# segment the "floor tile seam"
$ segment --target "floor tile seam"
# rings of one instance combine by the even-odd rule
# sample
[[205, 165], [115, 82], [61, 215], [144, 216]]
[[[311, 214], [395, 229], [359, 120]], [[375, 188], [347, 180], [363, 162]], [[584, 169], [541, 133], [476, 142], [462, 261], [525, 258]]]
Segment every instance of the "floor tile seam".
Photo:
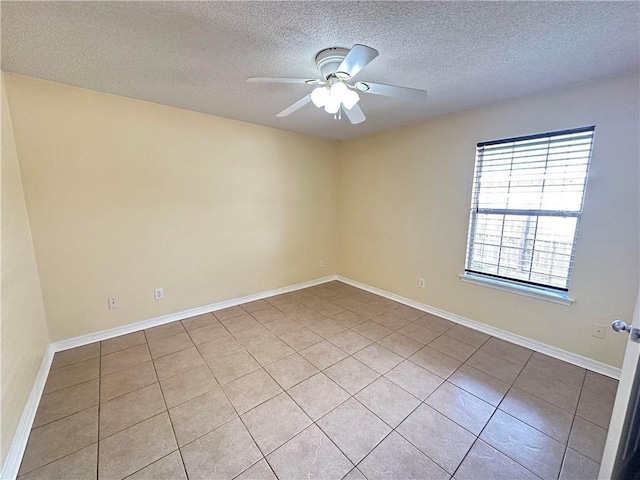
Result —
[[[145, 342], [130, 346], [121, 349], [116, 351], [110, 352], [105, 354], [101, 354], [100, 358], [107, 357], [115, 354], [119, 354], [131, 349], [138, 348], [144, 345], [146, 345], [148, 350], [149, 350], [148, 342], [145, 341]], [[117, 338], [119, 337], [115, 337], [113, 338]], [[140, 331], [144, 332], [143, 330]]]
[[[519, 375], [511, 386], [523, 391], [528, 394], [555, 406], [574, 415], [576, 414], [579, 401], [580, 397], [580, 393], [578, 394], [578, 398], [575, 403], [575, 407], [571, 410], [552, 402], [546, 398], [544, 398], [539, 394], [537, 390], [535, 392], [527, 390], [515, 384]], [[547, 378], [549, 377], [544, 377]]]
[[[457, 369], [435, 389], [428, 396], [424, 401], [425, 401], [439, 388], [444, 384], [447, 383], [452, 386], [459, 389], [481, 401], [491, 406], [492, 408], [497, 409], [499, 405], [494, 405], [476, 394], [470, 391], [463, 387], [457, 385], [449, 380], [457, 371]], [[502, 400], [507, 394], [506, 392], [498, 404], [500, 404]], [[511, 389], [509, 388], [507, 392]]]
[[[79, 364], [87, 361], [92, 360], [101, 356], [99, 352], [98, 355], [87, 358], [80, 360], [74, 361], [70, 363], [59, 366], [54, 367], [52, 363], [52, 365], [51, 369], [50, 367], [50, 372], [53, 372], [62, 368], [64, 368]], [[70, 350], [63, 350], [54, 353], [54, 361], [55, 359], [55, 355], [59, 353], [64, 353], [65, 351], [69, 351], [73, 349], [68, 349]], [[99, 344], [102, 342], [93, 342]], [[74, 347], [77, 348], [82, 348], [80, 347]]]
[[[126, 480], [149, 466], [166, 458], [171, 455], [177, 451], [178, 451], [180, 455], [179, 449], [176, 449], [152, 462], [149, 464], [144, 466], [122, 478], [122, 480]], [[186, 468], [185, 470], [185, 475], [186, 473]], [[184, 463], [183, 466], [184, 468]]]
[[[183, 333], [187, 333], [186, 329], [182, 323], [182, 320], [176, 320], [154, 327], [153, 327], [142, 330], [145, 336], [147, 343], [148, 344], [153, 341], [161, 340], [167, 338], [178, 335]], [[183, 331], [176, 333], [172, 333], [165, 335], [160, 334], [159, 336], [155, 336], [149, 337], [148, 331], [155, 328], [159, 328], [168, 326], [174, 324], [179, 324]]]
[[[579, 404], [581, 398], [584, 385], [586, 378], [586, 373], [583, 379], [582, 384], [579, 395], [578, 400], [576, 404], [576, 411], [572, 419], [572, 423], [569, 431], [569, 435], [567, 439], [566, 447], [565, 452], [563, 458], [563, 465], [564, 463], [564, 457], [566, 457], [566, 451], [569, 447], [571, 436], [575, 423], [576, 417], [578, 417], [585, 421], [589, 423], [593, 423], [577, 415], [577, 407]], [[572, 449], [584, 456], [594, 461], [599, 464], [601, 463], [601, 459], [597, 461], [586, 454], [578, 450], [573, 446]], [[609, 431], [606, 428], [605, 431]]]
[[[212, 429], [208, 430], [204, 433], [189, 441], [181, 445], [179, 444], [176, 435], [176, 443], [178, 446], [178, 451], [190, 445], [206, 436], [222, 427], [235, 420], [240, 418], [234, 408], [235, 416], [223, 422]], [[168, 410], [170, 420], [173, 428], [173, 422], [170, 411], [176, 407], [171, 407], [173, 408]], [[211, 392], [208, 392], [199, 396], [203, 396]], [[229, 401], [229, 404], [233, 407], [233, 406]], [[187, 468], [183, 461], [183, 465]], [[175, 434], [175, 427], [174, 429], [174, 436]], [[197, 396], [193, 399], [198, 398]]]
[[67, 418], [95, 407], [99, 407], [99, 402], [95, 404], [94, 404], [73, 412], [68, 414], [66, 414], [60, 417], [37, 426], [32, 426], [30, 432], [52, 424], [53, 423], [57, 421], [62, 420]]
[[[425, 400], [421, 402], [421, 406], [423, 404], [428, 407], [434, 410], [467, 432], [476, 437], [480, 435], [473, 432], [467, 427], [463, 426], [456, 420], [445, 413], [440, 411], [438, 408], [427, 403], [427, 400], [434, 394], [437, 388], [430, 394], [429, 394]], [[497, 407], [491, 406], [494, 410], [487, 421], [483, 426], [480, 432], [482, 432], [493, 416], [497, 410]]]
[[486, 346], [486, 345], [491, 338], [495, 338], [511, 345], [517, 346], [529, 351], [530, 352], [525, 361], [521, 364], [512, 360], [501, 354], [492, 352], [485, 349], [484, 352], [498, 357], [520, 366], [523, 368], [527, 364], [528, 364], [533, 355], [535, 351], [526, 347], [522, 347], [519, 345], [514, 343], [507, 340], [503, 340], [497, 337], [492, 336], [489, 340], [482, 345], [481, 349]]
[[[419, 350], [412, 355], [413, 356], [420, 352], [422, 350], [426, 347], [427, 347], [457, 362], [463, 364], [467, 362], [465, 361], [463, 362], [450, 355], [440, 351], [434, 348], [429, 346], [431, 343], [439, 338], [445, 334], [442, 334], [437, 337], [427, 344], [426, 344]], [[458, 367], [457, 366], [456, 371]]]
[[[578, 387], [548, 375], [539, 370], [534, 367], [529, 367], [531, 368], [530, 372], [537, 374], [544, 377], [549, 380], [567, 387], [573, 390], [578, 390], [582, 391], [583, 386]], [[585, 368], [585, 375], [583, 375], [583, 379], [581, 380], [581, 384], [584, 385], [584, 379], [586, 376], [586, 371], [591, 371]], [[524, 366], [523, 369], [524, 371]]]
[[[463, 365], [467, 365], [488, 375], [510, 385], [513, 385], [524, 369], [524, 366], [517, 366], [521, 367], [520, 370], [516, 376], [513, 381], [508, 381], [482, 369], [469, 363], [470, 357], [467, 361], [463, 362]], [[505, 360], [501, 358], [483, 351], [483, 352], [494, 357]], [[474, 354], [480, 350], [478, 348]], [[514, 365], [517, 365], [510, 362], [508, 362]]]
[[231, 480], [235, 480], [249, 470], [258, 464], [261, 460], [265, 460], [265, 461], [271, 470], [274, 474], [274, 476], [278, 479], [277, 475], [275, 475], [275, 473], [266, 459], [267, 458], [263, 456], [262, 458], [258, 460], [242, 471], [233, 477], [232, 476]]
[[[101, 357], [103, 357], [117, 353], [119, 353], [132, 348], [138, 347], [142, 345], [148, 345], [148, 344], [145, 336], [145, 341], [134, 345], [127, 346], [123, 348], [113, 351], [108, 352], [106, 353], [101, 353]], [[102, 344], [106, 341], [111, 340], [129, 335], [132, 333], [128, 333], [130, 334], [124, 334], [113, 337], [107, 340], [100, 341], [101, 347], [101, 352], [102, 352]], [[135, 332], [131, 332], [133, 333], [144, 332], [143, 330], [138, 330]]]
[[156, 376], [156, 381], [153, 382], [134, 389], [123, 394], [119, 395], [118, 395], [105, 401], [100, 401], [99, 403], [100, 405], [111, 402], [111, 401], [119, 399], [125, 396], [143, 389], [153, 385], [157, 383], [161, 389], [160, 381], [159, 381]]
[[[144, 422], [160, 415], [164, 413], [168, 414], [169, 410], [167, 407], [163, 396], [163, 402], [165, 406], [163, 410], [141, 420], [131, 424], [126, 427], [114, 432], [103, 438], [98, 437], [98, 441], [99, 443], [127, 430], [128, 429], [138, 425]], [[100, 417], [97, 422], [100, 424]]]
[[461, 339], [453, 337], [453, 336], [446, 334], [449, 332], [456, 326], [462, 326], [469, 329], [479, 333], [485, 333], [470, 327], [457, 323], [456, 323], [448, 330], [442, 335], [446, 335], [448, 337], [476, 348], [476, 351], [480, 349], [492, 338], [495, 338], [491, 335], [487, 334], [488, 338], [484, 340], [481, 344], [477, 346], [473, 344], [467, 342]]
[[405, 360], [408, 361], [414, 365], [419, 367], [425, 370], [431, 374], [436, 376], [444, 381], [445, 381], [456, 371], [458, 367], [450, 374], [445, 377], [447, 378], [445, 378], [439, 374], [411, 360], [411, 356]]
[[[98, 439], [96, 441], [84, 446], [77, 449], [71, 452], [66, 454], [38, 467], [29, 471], [20, 473], [16, 478], [19, 479], [26, 475], [34, 472], [39, 469], [44, 468], [58, 461], [68, 457], [78, 452], [83, 449], [96, 445], [96, 450], [98, 450]], [[96, 462], [96, 473], [97, 471], [97, 460]]]
[[99, 384], [100, 382], [100, 378], [102, 377], [97, 377], [86, 380], [84, 380], [80, 382], [60, 389], [55, 391], [44, 394], [41, 397], [38, 405], [39, 407], [42, 402], [42, 400], [49, 396], [53, 394], [56, 394], [72, 388], [81, 386], [97, 380]]
[[155, 357], [154, 358], [153, 353], [151, 356], [153, 361], [163, 358], [172, 354], [181, 352], [197, 346], [191, 341], [193, 345], [182, 348], [182, 347], [178, 350], [172, 351], [168, 353]]
[[[352, 353], [347, 352], [341, 348], [337, 345], [332, 342], [331, 341], [330, 339], [326, 339], [326, 340], [349, 356], [351, 356], [367, 347], [371, 345], [371, 343], [359, 349]], [[355, 332], [353, 333], [359, 333], [357, 332], [353, 331]], [[363, 336], [363, 338], [367, 338], [365, 337]], [[366, 339], [370, 341], [368, 338]], [[343, 333], [345, 332], [340, 332]], [[341, 334], [336, 334], [339, 335]], [[371, 342], [374, 343], [376, 342]]]

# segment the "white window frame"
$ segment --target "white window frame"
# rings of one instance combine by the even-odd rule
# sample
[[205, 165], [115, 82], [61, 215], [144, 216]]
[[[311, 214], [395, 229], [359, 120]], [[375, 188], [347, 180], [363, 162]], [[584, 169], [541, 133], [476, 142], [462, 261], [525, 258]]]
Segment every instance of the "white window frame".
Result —
[[[463, 281], [565, 305], [569, 305], [575, 301], [569, 296], [569, 289], [578, 236], [591, 160], [595, 130], [595, 126], [579, 128], [552, 132], [478, 143], [476, 158], [467, 243], [465, 254], [465, 272], [459, 276]], [[481, 208], [477, 206], [478, 196], [476, 189], [480, 188], [479, 176], [482, 170], [482, 161], [481, 148], [488, 145], [498, 145], [560, 136], [591, 132], [591, 147], [588, 155], [586, 176], [582, 191], [582, 200], [580, 210], [560, 210], [492, 208]], [[481, 214], [496, 215], [514, 215], [532, 217], [576, 218], [576, 227], [571, 250], [571, 264], [567, 275], [566, 288], [560, 288], [482, 272], [468, 268], [471, 261], [476, 218]]]

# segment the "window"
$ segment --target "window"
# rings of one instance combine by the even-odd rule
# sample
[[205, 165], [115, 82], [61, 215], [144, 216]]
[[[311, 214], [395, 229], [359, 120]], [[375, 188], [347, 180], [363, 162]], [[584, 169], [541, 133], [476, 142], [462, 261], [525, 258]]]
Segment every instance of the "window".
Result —
[[465, 275], [479, 276], [511, 284], [520, 285], [558, 293], [568, 293], [592, 147], [595, 126], [576, 129], [480, 143], [477, 146], [476, 161], [468, 237]]

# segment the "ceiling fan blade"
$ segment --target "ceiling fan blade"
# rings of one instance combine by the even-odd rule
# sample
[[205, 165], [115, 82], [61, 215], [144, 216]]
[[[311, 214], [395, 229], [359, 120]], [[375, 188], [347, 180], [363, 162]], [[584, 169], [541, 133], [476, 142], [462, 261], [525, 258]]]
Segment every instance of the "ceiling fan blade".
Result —
[[[418, 101], [424, 101], [428, 96], [428, 92], [424, 90], [397, 86], [366, 82], [356, 82], [355, 87], [358, 92], [367, 93], [392, 97], [411, 102]], [[369, 87], [367, 90], [365, 86]]]
[[321, 85], [325, 83], [324, 81], [317, 79], [294, 78], [278, 77], [250, 77], [246, 79], [246, 82], [251, 83], [275, 83], [298, 84]]
[[378, 56], [379, 52], [373, 48], [356, 43], [343, 60], [336, 72], [339, 78], [341, 73], [348, 74], [349, 78], [353, 78], [367, 65]]
[[343, 108], [345, 114], [349, 120], [353, 124], [358, 124], [364, 122], [366, 118], [363, 112], [360, 107], [356, 104], [350, 109]]
[[311, 102], [311, 95], [307, 95], [296, 102], [283, 110], [276, 115], [278, 117], [284, 117], [288, 116], [293, 113], [307, 104]]

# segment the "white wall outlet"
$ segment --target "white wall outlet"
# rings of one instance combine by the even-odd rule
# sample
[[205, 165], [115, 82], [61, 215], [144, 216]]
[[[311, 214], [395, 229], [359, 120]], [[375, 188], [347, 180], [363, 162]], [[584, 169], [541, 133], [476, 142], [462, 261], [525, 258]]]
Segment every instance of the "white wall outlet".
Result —
[[108, 308], [110, 309], [114, 309], [118, 308], [118, 303], [116, 299], [117, 298], [108, 298]]
[[425, 288], [425, 279], [421, 277], [418, 280], [418, 287], [421, 288]]
[[321, 268], [325, 266], [325, 262], [324, 260], [320, 260], [319, 265]]
[[155, 300], [161, 300], [165, 297], [164, 296], [163, 288], [158, 288], [154, 289], [154, 296]]
[[606, 329], [604, 325], [597, 324], [593, 324], [592, 332], [592, 336], [603, 339], [605, 336], [605, 331]]

